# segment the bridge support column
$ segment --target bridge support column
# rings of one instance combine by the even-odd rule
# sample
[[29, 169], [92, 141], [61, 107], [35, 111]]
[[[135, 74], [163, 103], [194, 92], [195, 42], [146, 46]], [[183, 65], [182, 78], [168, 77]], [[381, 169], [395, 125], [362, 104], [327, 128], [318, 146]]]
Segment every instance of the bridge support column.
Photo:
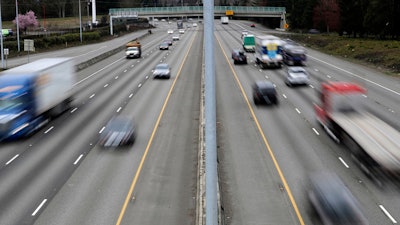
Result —
[[110, 16], [110, 35], [113, 35], [113, 16]]
[[284, 11], [281, 15], [280, 25], [280, 29], [285, 29], [286, 20], [285, 16], [285, 12]]

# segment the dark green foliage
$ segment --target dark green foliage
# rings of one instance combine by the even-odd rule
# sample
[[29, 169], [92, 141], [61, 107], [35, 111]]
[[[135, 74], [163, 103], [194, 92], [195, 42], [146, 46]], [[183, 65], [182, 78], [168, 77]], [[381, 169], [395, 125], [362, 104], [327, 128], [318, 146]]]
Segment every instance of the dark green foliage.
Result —
[[[68, 33], [61, 35], [37, 36], [28, 38], [24, 36], [24, 37], [20, 42], [21, 51], [24, 51], [23, 46], [24, 46], [23, 39], [33, 39], [36, 52], [37, 51], [45, 51], [52, 48], [60, 48], [77, 45], [81, 44], [80, 40], [80, 36], [79, 32], [77, 33]], [[85, 43], [91, 43], [99, 40], [103, 37], [109, 36], [109, 33], [94, 31], [92, 32], [86, 32], [82, 33], [82, 41]], [[8, 48], [11, 54], [16, 54], [18, 50], [18, 46], [16, 40], [11, 39], [4, 42], [4, 48]]]

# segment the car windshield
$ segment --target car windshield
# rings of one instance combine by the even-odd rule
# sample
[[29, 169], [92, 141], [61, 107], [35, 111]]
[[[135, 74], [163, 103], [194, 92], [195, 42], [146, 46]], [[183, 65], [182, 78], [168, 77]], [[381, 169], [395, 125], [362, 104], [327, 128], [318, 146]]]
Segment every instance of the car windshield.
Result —
[[120, 131], [124, 131], [131, 130], [133, 126], [131, 120], [127, 118], [123, 117], [115, 117], [111, 119], [107, 125], [107, 130], [111, 132]]
[[307, 71], [296, 69], [290, 69], [289, 71], [290, 75], [296, 77], [300, 77], [301, 75], [301, 77], [309, 75], [305, 72]]
[[156, 66], [156, 69], [159, 70], [167, 70], [168, 69], [168, 65], [166, 64], [160, 64]]

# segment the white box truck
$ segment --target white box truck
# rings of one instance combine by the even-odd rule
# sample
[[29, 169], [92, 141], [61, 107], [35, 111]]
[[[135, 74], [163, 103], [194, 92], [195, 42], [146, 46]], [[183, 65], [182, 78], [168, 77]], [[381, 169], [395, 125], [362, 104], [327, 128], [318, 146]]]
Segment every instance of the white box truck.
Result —
[[225, 16], [222, 16], [221, 19], [221, 23], [224, 24], [228, 24], [229, 22], [229, 18]]

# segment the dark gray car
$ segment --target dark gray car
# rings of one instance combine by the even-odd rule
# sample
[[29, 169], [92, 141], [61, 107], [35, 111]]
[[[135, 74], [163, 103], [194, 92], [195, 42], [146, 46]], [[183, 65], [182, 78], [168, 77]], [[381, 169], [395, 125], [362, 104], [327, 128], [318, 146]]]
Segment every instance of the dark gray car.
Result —
[[273, 104], [278, 105], [279, 103], [276, 90], [274, 84], [269, 81], [257, 81], [252, 85], [253, 99], [254, 103], [257, 105], [264, 103], [265, 104]]
[[234, 49], [233, 51], [232, 49], [232, 56], [231, 56], [234, 62], [234, 64], [247, 64], [247, 57], [244, 52], [238, 49]]
[[124, 116], [116, 116], [111, 118], [104, 128], [100, 133], [99, 144], [104, 147], [114, 147], [126, 145], [131, 145], [134, 143], [136, 136], [136, 127], [132, 119]]
[[368, 223], [361, 209], [359, 204], [355, 198], [342, 182], [336, 174], [327, 172], [319, 172], [310, 175], [310, 187], [308, 191], [308, 195], [310, 202], [322, 221], [326, 225], [367, 225]]

